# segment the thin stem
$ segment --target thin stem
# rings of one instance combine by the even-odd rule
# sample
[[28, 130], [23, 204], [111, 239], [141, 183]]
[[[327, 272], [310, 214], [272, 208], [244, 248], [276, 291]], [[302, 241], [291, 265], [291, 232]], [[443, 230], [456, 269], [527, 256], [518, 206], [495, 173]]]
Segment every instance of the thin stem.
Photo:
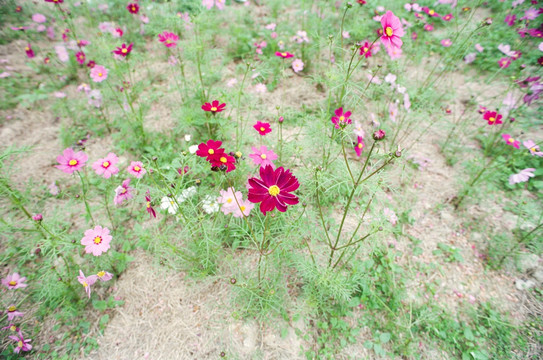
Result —
[[81, 181], [82, 187], [82, 198], [83, 198], [87, 214], [87, 215], [91, 220], [93, 227], [95, 223], [95, 222], [90, 209], [87, 199], [87, 191], [83, 177], [80, 171], [76, 171]]

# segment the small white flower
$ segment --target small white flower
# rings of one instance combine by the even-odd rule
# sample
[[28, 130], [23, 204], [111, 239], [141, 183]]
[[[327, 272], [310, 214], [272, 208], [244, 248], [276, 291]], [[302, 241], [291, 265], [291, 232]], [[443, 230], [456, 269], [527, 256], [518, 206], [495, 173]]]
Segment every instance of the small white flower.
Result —
[[177, 198], [178, 202], [182, 203], [183, 202], [189, 198], [193, 196], [197, 193], [196, 187], [194, 186], [192, 186], [188, 188], [183, 190], [179, 196]]
[[206, 195], [202, 202], [202, 206], [203, 210], [208, 214], [216, 213], [219, 209], [219, 205], [216, 199], [209, 195]]
[[178, 207], [177, 203], [175, 202], [173, 198], [167, 197], [163, 197], [161, 200], [161, 206], [160, 204], [161, 209], [167, 210], [168, 212], [169, 213], [173, 215], [177, 213]]
[[198, 149], [198, 145], [193, 145], [189, 147], [189, 152], [192, 154], [196, 153], [196, 152]]
[[191, 140], [191, 135], [189, 134], [185, 134], [184, 138], [187, 142]]

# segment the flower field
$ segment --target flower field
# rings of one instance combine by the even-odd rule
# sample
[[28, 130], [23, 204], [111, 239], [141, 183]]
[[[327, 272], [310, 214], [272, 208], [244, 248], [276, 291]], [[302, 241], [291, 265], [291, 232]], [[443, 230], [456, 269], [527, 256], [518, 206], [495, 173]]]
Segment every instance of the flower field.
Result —
[[542, 359], [543, 350], [543, 3], [537, 0], [360, 0], [354, 1], [288, 0], [0, 0], [0, 263], [0, 359], [455, 359]]

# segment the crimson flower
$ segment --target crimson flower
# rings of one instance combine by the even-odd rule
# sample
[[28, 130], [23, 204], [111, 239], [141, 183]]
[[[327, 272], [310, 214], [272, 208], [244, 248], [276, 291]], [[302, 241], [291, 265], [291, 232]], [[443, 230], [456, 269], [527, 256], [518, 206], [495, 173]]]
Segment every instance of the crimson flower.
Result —
[[299, 183], [296, 177], [288, 170], [285, 171], [282, 166], [274, 170], [272, 166], [268, 165], [260, 168], [260, 179], [253, 177], [248, 180], [249, 187], [248, 194], [248, 200], [253, 203], [260, 203], [260, 210], [265, 216], [267, 211], [273, 211], [276, 207], [279, 212], [285, 212], [287, 209], [287, 205], [296, 205], [300, 200], [292, 192], [298, 189]]
[[127, 6], [128, 11], [132, 14], [138, 14], [139, 10], [139, 5], [136, 3], [129, 3]]
[[358, 136], [357, 138], [357, 142], [354, 147], [355, 151], [357, 156], [360, 157], [363, 150], [365, 146], [365, 144], [362, 137]]
[[490, 111], [486, 111], [484, 114], [483, 118], [488, 121], [488, 125], [495, 125], [502, 124], [501, 118], [502, 120], [502, 115], [496, 112], [497, 111], [492, 112]]
[[80, 51], [76, 53], [76, 61], [82, 65], [85, 63], [85, 56], [84, 52]]
[[221, 170], [225, 170], [225, 172], [229, 172], [234, 170], [236, 169], [235, 164], [236, 160], [235, 157], [224, 153], [224, 149], [219, 149], [223, 151], [220, 153], [216, 153], [210, 157], [209, 162], [211, 163], [212, 167], [217, 167]]
[[148, 189], [145, 196], [146, 202], [146, 211], [152, 216], [156, 218], [156, 213], [152, 206], [152, 201], [150, 197], [150, 193]]
[[90, 60], [87, 64], [87, 67], [91, 68], [91, 69], [95, 67], [96, 66], [96, 62], [94, 60]]
[[59, 4], [64, 2], [64, 0], [45, 0], [45, 2], [47, 2]]
[[440, 15], [434, 10], [427, 7], [422, 7], [422, 9], [425, 13], [431, 17], [439, 17]]
[[258, 121], [257, 122], [254, 126], [253, 126], [255, 130], [257, 130], [261, 136], [264, 136], [272, 131], [271, 127], [269, 123], [265, 123]]
[[219, 100], [215, 100], [211, 102], [213, 103], [206, 103], [201, 107], [203, 111], [211, 112], [214, 114], [218, 112], [222, 112], [224, 109], [226, 104], [225, 103], [219, 104]]
[[206, 142], [207, 143], [202, 143], [198, 145], [198, 149], [195, 154], [201, 157], [206, 157], [206, 161], [210, 161], [212, 157], [224, 153], [224, 149], [219, 148], [222, 144], [222, 142], [220, 141], [216, 141], [211, 139]]
[[373, 54], [372, 55], [372, 50], [374, 50], [374, 45], [373, 45], [367, 41], [365, 41], [365, 42], [360, 48], [360, 55], [364, 55], [367, 58], [371, 57]]
[[352, 120], [350, 119], [351, 113], [352, 115], [351, 111], [344, 112], [342, 107], [336, 109], [334, 113], [336, 115], [331, 118], [331, 122], [334, 124], [336, 129], [344, 128], [344, 127], [352, 123]]
[[30, 44], [29, 44], [25, 47], [25, 51], [28, 58], [34, 58], [35, 56], [35, 54]]
[[288, 52], [277, 52], [274, 54], [278, 57], [280, 57], [284, 59], [292, 58], [294, 55]]
[[117, 47], [116, 50], [113, 51], [114, 54], [119, 55], [124, 57], [128, 56], [131, 52], [132, 51], [133, 43], [131, 43], [127, 46], [124, 42], [121, 47]]

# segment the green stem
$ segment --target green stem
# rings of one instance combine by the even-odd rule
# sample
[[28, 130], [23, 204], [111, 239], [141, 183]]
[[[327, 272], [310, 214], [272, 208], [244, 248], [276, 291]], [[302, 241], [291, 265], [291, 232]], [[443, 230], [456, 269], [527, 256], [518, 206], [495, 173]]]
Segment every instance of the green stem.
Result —
[[86, 188], [84, 180], [82, 175], [80, 171], [76, 171], [81, 181], [82, 187], [82, 195], [84, 202], [87, 214], [87, 216], [91, 219], [92, 225], [93, 227], [95, 223], [95, 222], [91, 212], [90, 207], [87, 200], [87, 191], [88, 189]]

